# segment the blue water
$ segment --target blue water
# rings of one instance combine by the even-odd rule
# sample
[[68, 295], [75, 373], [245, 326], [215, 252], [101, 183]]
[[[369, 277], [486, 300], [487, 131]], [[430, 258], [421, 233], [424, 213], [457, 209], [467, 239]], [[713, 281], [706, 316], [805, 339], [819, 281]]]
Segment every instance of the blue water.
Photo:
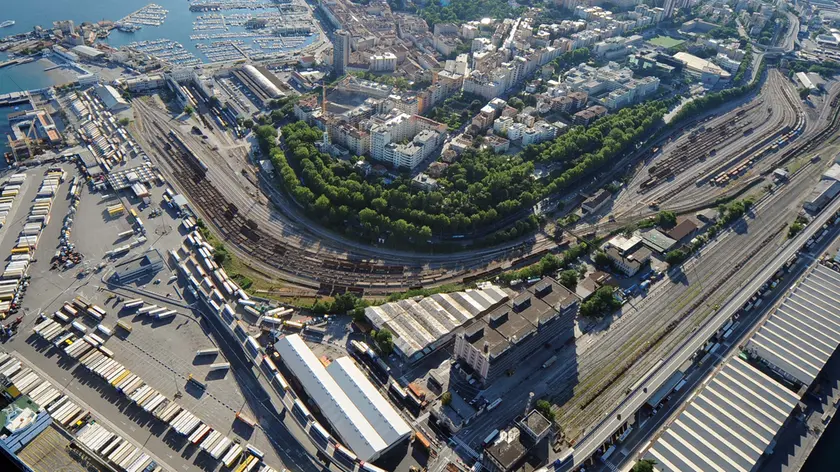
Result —
[[[206, 61], [206, 57], [195, 47], [195, 43], [190, 39], [190, 35], [205, 33], [209, 34], [224, 32], [219, 30], [205, 31], [193, 31], [193, 22], [197, 17], [205, 13], [189, 11], [189, 2], [185, 0], [3, 0], [12, 7], [4, 6], [0, 10], [0, 21], [11, 18], [17, 22], [14, 26], [0, 29], [0, 36], [30, 31], [37, 25], [47, 28], [52, 28], [52, 22], [60, 20], [73, 20], [77, 26], [84, 22], [95, 22], [103, 20], [117, 21], [129, 14], [151, 3], [159, 5], [169, 11], [164, 22], [161, 26], [145, 26], [135, 33], [124, 33], [114, 29], [104, 42], [116, 47], [126, 45], [132, 42], [157, 39], [167, 39], [179, 42], [199, 59]], [[230, 10], [219, 13], [226, 14], [245, 13], [247, 10]], [[244, 31], [244, 28], [232, 27], [230, 31]], [[306, 42], [315, 41], [315, 35]]]

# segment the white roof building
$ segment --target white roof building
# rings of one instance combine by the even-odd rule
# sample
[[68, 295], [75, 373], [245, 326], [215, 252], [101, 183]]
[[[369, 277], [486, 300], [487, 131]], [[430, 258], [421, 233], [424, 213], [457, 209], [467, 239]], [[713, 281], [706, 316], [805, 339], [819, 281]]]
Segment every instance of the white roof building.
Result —
[[811, 384], [840, 344], [840, 306], [837, 302], [840, 298], [840, 274], [818, 263], [788, 295], [784, 301], [766, 321], [747, 344], [746, 350], [766, 362], [771, 368], [785, 377], [807, 386]]
[[[375, 410], [369, 403], [360, 402], [358, 406], [345, 389], [351, 386], [342, 371], [340, 376], [341, 384], [331, 375], [298, 334], [284, 336], [275, 344], [275, 348], [285, 365], [298, 380], [307, 393], [316, 404], [335, 432], [361, 460], [372, 461], [394, 444], [399, 441], [400, 437], [383, 438], [361, 410], [360, 406], [369, 415]], [[354, 399], [361, 399], [360, 393], [349, 390]], [[382, 428], [382, 420], [373, 420], [377, 422]]]
[[110, 85], [96, 85], [94, 89], [97, 96], [104, 104], [109, 111], [118, 112], [129, 108], [129, 105], [123, 97]]
[[435, 294], [418, 300], [412, 299], [402, 300], [366, 308], [365, 314], [369, 321], [378, 329], [386, 328], [393, 333], [395, 347], [407, 360], [416, 361], [452, 339], [454, 330], [475, 317], [479, 317], [508, 300], [509, 296], [500, 288], [494, 285], [488, 285], [483, 288], [445, 294]]
[[407, 436], [411, 433], [411, 429], [389, 402], [368, 379], [350, 357], [343, 357], [335, 360], [326, 368], [327, 371], [382, 438], [387, 438], [390, 443], [394, 443]]
[[691, 400], [680, 414], [668, 425], [646, 453], [645, 458], [656, 460], [655, 470], [666, 472], [697, 471], [751, 471], [798, 403], [800, 397], [738, 357], [733, 357], [709, 380], [707, 385]]

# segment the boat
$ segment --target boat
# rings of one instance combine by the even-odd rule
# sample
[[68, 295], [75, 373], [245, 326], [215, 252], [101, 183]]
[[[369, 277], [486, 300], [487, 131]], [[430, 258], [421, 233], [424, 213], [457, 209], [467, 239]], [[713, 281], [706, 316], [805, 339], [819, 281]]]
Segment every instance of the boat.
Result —
[[10, 27], [11, 26], [15, 25], [16, 22], [13, 20], [6, 20], [1, 23], [0, 24], [0, 28]]
[[119, 31], [123, 32], [132, 33], [142, 29], [142, 26], [138, 25], [130, 24], [117, 24], [116, 26]]

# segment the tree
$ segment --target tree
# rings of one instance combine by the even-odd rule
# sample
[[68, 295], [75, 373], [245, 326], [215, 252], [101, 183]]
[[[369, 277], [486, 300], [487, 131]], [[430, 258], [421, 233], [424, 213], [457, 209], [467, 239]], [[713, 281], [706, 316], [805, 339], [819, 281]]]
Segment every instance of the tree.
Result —
[[245, 128], [250, 129], [254, 127], [254, 123], [253, 120], [249, 119], [245, 119], [242, 123], [242, 126]]
[[392, 333], [386, 328], [383, 328], [375, 333], [374, 339], [380, 350], [383, 354], [388, 355], [393, 352], [394, 346]]
[[667, 228], [672, 227], [676, 225], [677, 218], [675, 213], [671, 211], [663, 211], [658, 214], [658, 222], [659, 226]]
[[447, 391], [448, 392], [443, 393], [441, 397], [441, 403], [442, 405], [447, 406], [451, 404], [452, 400], [452, 396], [451, 392]]
[[808, 88], [802, 88], [798, 90], [798, 91], [800, 98], [804, 100], [807, 99], [810, 94], [810, 89]]
[[669, 251], [666, 255], [666, 261], [669, 265], [673, 266], [678, 264], [682, 262], [688, 255], [684, 250], [680, 249]]
[[129, 119], [124, 117], [125, 118], [121, 118], [118, 122], [120, 125], [124, 127], [129, 125], [130, 121]]
[[622, 305], [614, 296], [614, 292], [615, 288], [610, 286], [602, 286], [585, 301], [581, 305], [580, 310], [580, 314], [585, 317], [600, 318]]
[[632, 472], [654, 472], [654, 466], [658, 463], [654, 460], [650, 459], [642, 459], [635, 464], [632, 469]]
[[221, 100], [216, 96], [214, 95], [209, 98], [209, 104], [213, 107], [221, 108]]
[[551, 403], [546, 400], [542, 399], [537, 401], [535, 405], [535, 409], [543, 415], [547, 419], [553, 422], [555, 418], [555, 415], [551, 408]]
[[574, 270], [565, 270], [561, 272], [558, 279], [561, 284], [570, 290], [574, 290], [577, 285], [578, 281], [578, 272]]
[[189, 116], [191, 116], [194, 112], [194, 110], [192, 106], [188, 105], [186, 105], [183, 110], [183, 113]]
[[606, 268], [611, 266], [612, 262], [611, 260], [604, 251], [597, 251], [593, 256], [593, 261], [595, 265], [601, 268]]

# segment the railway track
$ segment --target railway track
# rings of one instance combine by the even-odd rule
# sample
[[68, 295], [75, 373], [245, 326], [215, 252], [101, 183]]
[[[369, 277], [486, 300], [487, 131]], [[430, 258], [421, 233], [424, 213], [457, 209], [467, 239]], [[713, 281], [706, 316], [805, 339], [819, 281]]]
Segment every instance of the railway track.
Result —
[[207, 165], [179, 135], [156, 120], [142, 120], [141, 131], [173, 180], [190, 199], [205, 221], [211, 225], [223, 241], [252, 261], [277, 273], [293, 287], [284, 288], [300, 297], [302, 292], [314, 295], [333, 295], [350, 292], [360, 295], [383, 295], [413, 287], [429, 286], [457, 282], [470, 283], [496, 274], [503, 270], [500, 260], [508, 260], [511, 267], [535, 262], [556, 248], [556, 244], [540, 243], [529, 249], [525, 246], [512, 247], [503, 252], [476, 257], [471, 264], [466, 263], [439, 264], [435, 267], [365, 260], [351, 255], [347, 260], [300, 247], [277, 235], [250, 217], [216, 188], [209, 175]]

